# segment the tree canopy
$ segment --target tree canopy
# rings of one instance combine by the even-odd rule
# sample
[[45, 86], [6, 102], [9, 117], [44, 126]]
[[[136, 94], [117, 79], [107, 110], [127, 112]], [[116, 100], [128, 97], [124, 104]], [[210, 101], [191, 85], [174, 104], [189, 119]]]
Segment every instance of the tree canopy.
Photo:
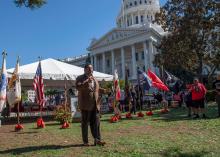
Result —
[[220, 4], [218, 0], [168, 0], [166, 4], [160, 9], [160, 13], [156, 14], [155, 22], [162, 26], [163, 29], [168, 32], [168, 35], [163, 38], [160, 45], [159, 44], [160, 53], [156, 55], [155, 60], [155, 65], [164, 65], [165, 68], [174, 70], [176, 69], [180, 69], [191, 72], [198, 76], [201, 76], [204, 65], [207, 65], [213, 69], [220, 67], [220, 41], [219, 43], [220, 35]]
[[18, 8], [19, 7], [25, 6], [25, 7], [33, 9], [42, 7], [46, 2], [46, 0], [14, 0], [14, 2]]

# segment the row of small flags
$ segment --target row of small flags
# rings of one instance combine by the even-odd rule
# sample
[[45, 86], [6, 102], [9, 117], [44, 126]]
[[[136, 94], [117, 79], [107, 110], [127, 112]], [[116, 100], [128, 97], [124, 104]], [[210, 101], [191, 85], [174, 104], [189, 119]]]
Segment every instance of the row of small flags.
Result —
[[[154, 87], [160, 90], [167, 91], [169, 91], [169, 89], [161, 80], [158, 76], [149, 69], [147, 73], [139, 69], [138, 68], [137, 74], [138, 72], [138, 86], [143, 85], [143, 86], [145, 90], [149, 90], [152, 87]], [[120, 99], [121, 95], [119, 83], [119, 79], [118, 75], [117, 70], [115, 70], [114, 75], [114, 88], [115, 98], [118, 102]], [[171, 80], [171, 76], [167, 73], [169, 76]]]
[[[21, 101], [21, 86], [19, 74], [19, 58], [17, 61], [16, 66], [12, 75], [9, 81], [8, 83], [8, 81], [6, 67], [6, 55], [3, 51], [3, 59], [1, 72], [0, 83], [0, 112], [2, 111], [4, 107], [7, 100], [10, 106], [11, 106]], [[37, 102], [41, 107], [45, 105], [44, 87], [42, 73], [41, 66], [41, 62], [39, 61], [38, 67], [35, 75], [33, 84], [34, 88], [36, 94]]]

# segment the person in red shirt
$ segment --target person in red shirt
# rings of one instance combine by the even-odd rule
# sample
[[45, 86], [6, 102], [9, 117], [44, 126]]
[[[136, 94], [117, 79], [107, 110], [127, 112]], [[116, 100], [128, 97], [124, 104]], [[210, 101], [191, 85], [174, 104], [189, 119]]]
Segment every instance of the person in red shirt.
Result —
[[199, 118], [199, 109], [202, 114], [203, 118], [207, 118], [205, 114], [205, 102], [204, 104], [205, 96], [207, 91], [204, 85], [201, 83], [199, 81], [196, 77], [193, 84], [189, 90], [192, 94], [192, 103], [195, 115], [194, 119], [195, 118]]

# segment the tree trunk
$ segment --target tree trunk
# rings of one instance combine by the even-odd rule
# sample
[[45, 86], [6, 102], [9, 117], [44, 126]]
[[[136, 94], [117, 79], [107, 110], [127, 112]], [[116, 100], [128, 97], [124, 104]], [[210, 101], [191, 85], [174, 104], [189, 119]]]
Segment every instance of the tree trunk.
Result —
[[202, 81], [203, 83], [203, 74], [202, 76], [203, 68], [203, 60], [202, 55], [198, 55], [199, 61], [198, 59], [199, 64], [198, 71], [197, 70], [197, 75], [201, 83]]

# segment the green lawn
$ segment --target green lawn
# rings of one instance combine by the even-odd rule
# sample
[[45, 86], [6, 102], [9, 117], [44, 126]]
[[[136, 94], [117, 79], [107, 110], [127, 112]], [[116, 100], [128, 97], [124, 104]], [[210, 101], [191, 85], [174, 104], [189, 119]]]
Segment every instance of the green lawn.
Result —
[[[62, 156], [99, 157], [150, 157], [181, 157], [220, 156], [220, 118], [215, 118], [217, 115], [217, 111], [216, 106], [209, 106], [207, 115], [211, 118], [205, 120], [203, 119], [195, 120], [186, 118], [186, 109], [171, 109], [169, 113], [165, 115], [156, 114], [152, 117], [134, 118], [130, 120], [124, 119], [117, 123], [109, 123], [109, 119], [111, 115], [105, 115], [102, 117], [101, 126], [102, 135], [107, 144], [106, 146], [102, 147], [98, 146], [82, 147], [81, 145], [81, 136], [80, 123], [72, 123], [70, 129], [63, 130], [59, 129], [60, 125], [53, 121], [46, 122], [46, 129], [36, 129], [36, 123], [25, 123], [24, 125], [25, 129], [21, 132], [13, 132], [14, 125], [5, 125], [0, 128], [0, 156], [4, 157], [11, 156], [34, 156], [45, 157], [49, 156], [58, 157]], [[93, 141], [90, 134], [90, 145]]]

